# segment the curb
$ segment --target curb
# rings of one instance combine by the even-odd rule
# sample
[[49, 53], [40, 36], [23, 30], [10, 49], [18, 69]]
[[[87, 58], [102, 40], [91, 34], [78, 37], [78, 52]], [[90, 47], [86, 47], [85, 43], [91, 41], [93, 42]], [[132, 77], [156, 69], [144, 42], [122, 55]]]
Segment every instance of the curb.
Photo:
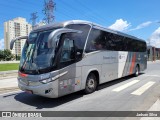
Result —
[[20, 63], [20, 61], [0, 61], [0, 64], [5, 64], [16, 63]]

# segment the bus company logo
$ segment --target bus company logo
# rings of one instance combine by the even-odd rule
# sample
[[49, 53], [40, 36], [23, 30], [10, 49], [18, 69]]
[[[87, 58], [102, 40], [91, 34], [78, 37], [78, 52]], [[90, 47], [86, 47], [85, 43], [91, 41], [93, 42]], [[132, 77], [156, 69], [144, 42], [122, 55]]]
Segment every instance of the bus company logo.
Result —
[[12, 117], [11, 114], [11, 112], [2, 112], [2, 117]]
[[120, 54], [119, 59], [122, 59], [122, 56]]
[[119, 59], [124, 59], [126, 57], [123, 55], [119, 55]]

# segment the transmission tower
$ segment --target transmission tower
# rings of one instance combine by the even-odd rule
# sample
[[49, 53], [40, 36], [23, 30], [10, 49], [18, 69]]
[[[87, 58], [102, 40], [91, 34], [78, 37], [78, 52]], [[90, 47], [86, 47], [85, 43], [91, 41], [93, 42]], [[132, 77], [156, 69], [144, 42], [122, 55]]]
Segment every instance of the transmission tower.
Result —
[[44, 10], [43, 10], [45, 17], [44, 19], [47, 24], [52, 23], [53, 23], [54, 19], [55, 19], [54, 14], [54, 12], [56, 5], [53, 0], [44, 0]]
[[36, 26], [36, 19], [38, 18], [37, 13], [38, 12], [33, 12], [35, 13], [31, 13], [32, 28], [34, 29]]

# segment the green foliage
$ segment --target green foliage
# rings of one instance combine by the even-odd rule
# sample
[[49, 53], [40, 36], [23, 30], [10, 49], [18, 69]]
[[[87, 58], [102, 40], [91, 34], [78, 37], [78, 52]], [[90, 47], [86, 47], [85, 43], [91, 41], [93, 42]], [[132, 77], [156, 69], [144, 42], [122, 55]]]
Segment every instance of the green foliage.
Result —
[[15, 56], [16, 60], [20, 60], [21, 56], [17, 55]]
[[4, 57], [4, 53], [1, 49], [0, 51], [0, 61], [3, 60]]
[[4, 50], [0, 50], [0, 62], [1, 60], [4, 61], [9, 61], [13, 59], [14, 57], [11, 52], [10, 50], [6, 49]]
[[4, 57], [5, 61], [9, 61], [12, 60], [13, 56], [10, 50], [4, 50]]

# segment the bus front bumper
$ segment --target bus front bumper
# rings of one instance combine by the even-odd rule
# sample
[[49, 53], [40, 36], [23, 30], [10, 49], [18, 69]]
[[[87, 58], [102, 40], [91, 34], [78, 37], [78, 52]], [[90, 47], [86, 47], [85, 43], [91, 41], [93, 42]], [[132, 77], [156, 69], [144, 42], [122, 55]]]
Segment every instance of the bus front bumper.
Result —
[[34, 86], [30, 85], [27, 85], [23, 83], [18, 79], [18, 86], [22, 91], [26, 91], [25, 92], [34, 94], [50, 98], [57, 98], [58, 96], [58, 80], [53, 81], [45, 84], [33, 85]]

